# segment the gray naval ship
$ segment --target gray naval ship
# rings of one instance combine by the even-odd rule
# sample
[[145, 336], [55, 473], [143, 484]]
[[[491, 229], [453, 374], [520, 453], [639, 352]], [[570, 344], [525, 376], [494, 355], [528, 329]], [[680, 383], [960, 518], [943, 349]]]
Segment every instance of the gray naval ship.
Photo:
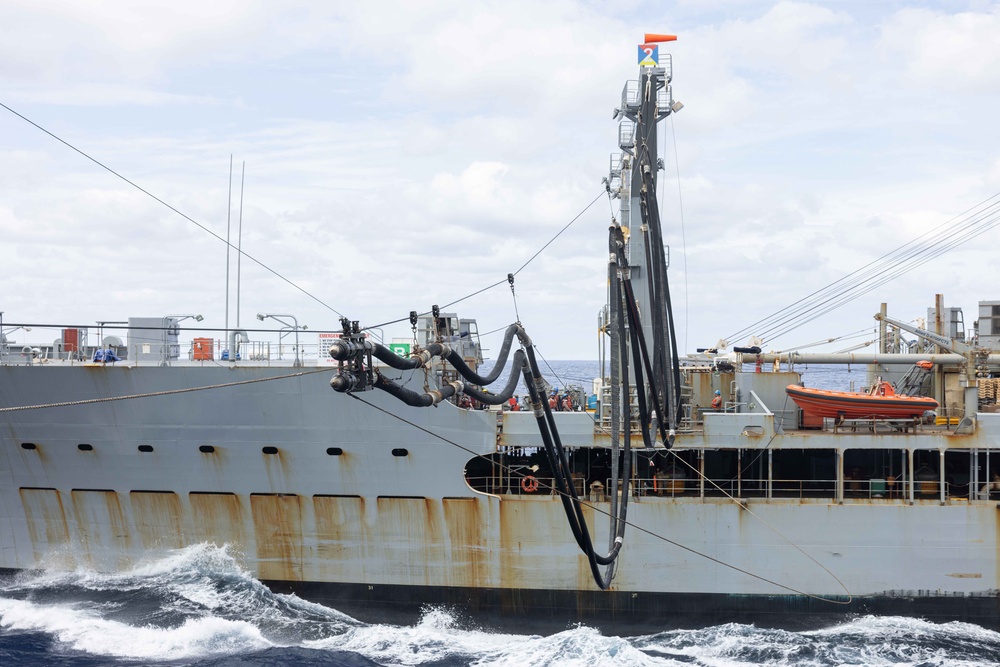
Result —
[[[623, 633], [735, 620], [786, 626], [816, 625], [845, 614], [886, 613], [964, 620], [1000, 628], [1000, 476], [1000, 414], [995, 413], [1000, 357], [1000, 302], [981, 302], [975, 337], [966, 334], [955, 310], [935, 304], [933, 332], [879, 314], [879, 351], [845, 355], [769, 354], [752, 345], [678, 356], [656, 196], [656, 124], [682, 106], [671, 98], [671, 64], [648, 39], [638, 77], [622, 90], [618, 152], [613, 156], [606, 186], [620, 210], [609, 230], [609, 301], [600, 321], [609, 353], [596, 411], [559, 410], [535, 360], [530, 332], [518, 322], [509, 327], [496, 371], [510, 361], [512, 380], [498, 386], [498, 372], [479, 376], [480, 347], [474, 321], [437, 311], [412, 316], [414, 338], [402, 346], [377, 344], [358, 323], [347, 321], [312, 354], [255, 341], [243, 330], [182, 341], [181, 317], [135, 318], [122, 328], [65, 326], [54, 343], [17, 345], [9, 316], [0, 362], [0, 567], [7, 573], [40, 568], [124, 569], [172, 550], [203, 542], [230, 545], [251, 573], [274, 589], [318, 601], [365, 620], [410, 622], [429, 604], [447, 605], [479, 623], [548, 632], [578, 621]], [[934, 414], [827, 416], [798, 408], [785, 391], [802, 380], [794, 366], [807, 362], [865, 364], [900, 396], [932, 396], [939, 407]], [[531, 393], [528, 410], [503, 410], [521, 377]]]

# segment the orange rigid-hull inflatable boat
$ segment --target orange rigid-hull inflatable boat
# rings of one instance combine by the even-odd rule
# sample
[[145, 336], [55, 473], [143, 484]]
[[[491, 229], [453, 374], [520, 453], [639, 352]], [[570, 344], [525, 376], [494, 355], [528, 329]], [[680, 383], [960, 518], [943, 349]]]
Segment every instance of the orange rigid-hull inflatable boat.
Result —
[[803, 387], [799, 385], [790, 385], [786, 387], [786, 393], [803, 411], [806, 415], [844, 419], [864, 419], [887, 418], [908, 419], [921, 416], [925, 411], [937, 409], [938, 402], [928, 397], [896, 395], [892, 385], [887, 382], [882, 382], [869, 393], [843, 392]]

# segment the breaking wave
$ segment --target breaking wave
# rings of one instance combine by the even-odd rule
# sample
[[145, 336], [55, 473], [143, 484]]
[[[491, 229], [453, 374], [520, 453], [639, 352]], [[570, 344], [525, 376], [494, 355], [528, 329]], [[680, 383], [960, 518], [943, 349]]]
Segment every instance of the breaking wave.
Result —
[[957, 667], [1000, 663], [1000, 634], [965, 623], [937, 624], [901, 617], [864, 617], [819, 631], [793, 632], [730, 624], [637, 637], [606, 636], [591, 627], [577, 626], [551, 636], [515, 635], [463, 627], [453, 615], [441, 609], [427, 609], [417, 625], [401, 626], [362, 623], [335, 610], [288, 595], [275, 594], [241, 568], [236, 557], [224, 547], [203, 544], [186, 548], [120, 573], [104, 574], [85, 570], [23, 574], [0, 582], [0, 664], [85, 666], [114, 664], [201, 665], [338, 665], [357, 667], [372, 665], [473, 666], [686, 666], [801, 665], [823, 667], [835, 665]]

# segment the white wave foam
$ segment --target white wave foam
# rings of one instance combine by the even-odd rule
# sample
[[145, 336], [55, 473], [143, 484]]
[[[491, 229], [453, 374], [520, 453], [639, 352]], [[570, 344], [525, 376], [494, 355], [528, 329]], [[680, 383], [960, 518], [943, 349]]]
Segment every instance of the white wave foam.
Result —
[[[918, 664], [958, 666], [983, 664], [974, 656], [1000, 651], [1000, 634], [968, 623], [937, 624], [913, 618], [868, 616], [818, 631], [792, 632], [732, 624], [632, 638], [606, 637], [590, 627], [577, 627], [549, 637], [504, 634], [462, 629], [455, 616], [441, 608], [430, 608], [416, 626], [365, 625], [335, 610], [288, 595], [274, 594], [242, 567], [239, 556], [224, 546], [199, 544], [146, 560], [121, 573], [101, 573], [86, 569], [23, 575], [1, 589], [17, 598], [37, 593], [45, 604], [0, 597], [0, 629], [48, 632], [60, 643], [92, 654], [136, 659], [167, 660], [246, 653], [273, 646], [296, 647], [353, 652], [382, 664], [417, 665], [450, 660], [485, 667], [628, 665], [634, 667], [695, 664], [713, 667], [754, 665], [869, 665], [881, 667]], [[65, 599], [81, 599], [79, 589], [102, 591], [94, 600], [71, 605]], [[60, 597], [60, 586], [74, 587], [72, 598]], [[154, 627], [145, 623], [162, 623], [168, 618], [174, 627]], [[168, 614], [150, 613], [151, 601]], [[129, 606], [135, 602], [138, 612], [129, 616]], [[130, 619], [135, 625], [108, 619]]]
[[911, 667], [916, 664], [931, 667], [981, 667], [986, 664], [1000, 664], [995, 660], [1000, 646], [1000, 634], [975, 625], [956, 622], [938, 624], [915, 618], [868, 616], [821, 630], [797, 632], [770, 629], [740, 624], [727, 624], [695, 630], [677, 630], [635, 639], [634, 644], [639, 649], [667, 656], [677, 656], [688, 662], [715, 667], [747, 667], [761, 664], [788, 667], [863, 665], [867, 667]]
[[526, 642], [515, 642], [497, 654], [485, 656], [474, 664], [484, 667], [520, 667], [524, 665], [570, 667], [590, 667], [617, 666], [640, 667], [659, 665], [686, 665], [690, 663], [651, 656], [639, 650], [627, 639], [613, 636], [604, 636], [594, 628], [581, 626], [549, 637], [534, 637]]
[[526, 640], [520, 636], [496, 634], [480, 631], [469, 631], [457, 629], [457, 622], [453, 615], [442, 609], [434, 608], [425, 612], [420, 622], [414, 626], [395, 626], [378, 624], [355, 627], [341, 635], [308, 642], [303, 645], [308, 648], [354, 652], [381, 663], [414, 665], [441, 660], [458, 655], [468, 657], [480, 655], [484, 652], [501, 651], [512, 643]]
[[53, 567], [19, 574], [6, 588], [44, 588], [70, 585], [95, 590], [134, 590], [149, 585], [150, 581], [174, 579], [179, 575], [188, 577], [194, 574], [210, 574], [246, 579], [252, 578], [233, 555], [227, 545], [219, 546], [208, 543], [201, 543], [180, 549], [151, 553], [131, 568], [112, 572], [98, 571], [83, 565], [68, 569], [57, 565]]
[[263, 637], [256, 627], [246, 621], [234, 621], [213, 617], [190, 619], [180, 626], [173, 628], [134, 627], [120, 622], [99, 618], [84, 610], [58, 605], [38, 605], [25, 601], [0, 598], [0, 626], [12, 630], [45, 632], [54, 636], [56, 640], [76, 650], [92, 654], [122, 658], [168, 660], [184, 659], [261, 650], [274, 645]]
[[480, 630], [461, 630], [453, 615], [442, 609], [437, 608], [427, 611], [416, 626], [408, 627], [373, 625], [356, 628], [340, 636], [306, 643], [309, 648], [355, 652], [379, 663], [417, 665], [459, 658], [479, 667], [522, 667], [526, 666], [594, 667], [627, 665], [631, 667], [682, 664], [647, 655], [631, 645], [628, 640], [616, 637], [605, 637], [592, 628], [580, 627], [551, 636], [498, 634]]
[[923, 636], [927, 637], [940, 636], [945, 633], [954, 638], [959, 637], [1000, 644], [1000, 633], [973, 624], [956, 621], [937, 623], [918, 618], [894, 616], [864, 616], [846, 623], [814, 631], [801, 633], [807, 636], [834, 636], [848, 634], [859, 635], [888, 640], [899, 638], [912, 639], [916, 636]]
[[261, 600], [272, 598], [288, 606], [310, 614], [349, 624], [357, 624], [356, 620], [331, 608], [302, 600], [294, 595], [274, 594], [250, 573], [242, 564], [242, 556], [228, 545], [201, 543], [149, 556], [129, 569], [115, 572], [102, 572], [83, 567], [71, 571], [47, 570], [22, 574], [1, 590], [56, 588], [62, 586], [76, 586], [90, 590], [123, 592], [154, 588], [168, 590], [202, 607], [212, 610], [230, 608], [251, 599], [258, 607]]
[[[150, 558], [127, 570], [109, 573], [80, 568], [71, 572], [46, 571], [22, 575], [0, 591], [14, 594], [8, 597], [23, 597], [25, 593], [45, 596], [47, 602], [60, 602], [64, 588], [100, 592], [99, 603], [87, 604], [93, 619], [112, 611], [126, 615], [131, 604], [138, 603], [135, 624], [153, 623], [160, 626], [163, 618], [174, 618], [174, 623], [186, 622], [192, 631], [193, 624], [236, 621], [249, 624], [262, 637], [282, 645], [295, 645], [305, 637], [328, 636], [359, 625], [358, 621], [334, 609], [301, 600], [298, 596], [274, 593], [248, 572], [228, 547], [211, 544], [198, 544]], [[157, 599], [157, 610], [151, 611], [148, 603]], [[71, 592], [72, 599], [80, 599], [80, 592]]]

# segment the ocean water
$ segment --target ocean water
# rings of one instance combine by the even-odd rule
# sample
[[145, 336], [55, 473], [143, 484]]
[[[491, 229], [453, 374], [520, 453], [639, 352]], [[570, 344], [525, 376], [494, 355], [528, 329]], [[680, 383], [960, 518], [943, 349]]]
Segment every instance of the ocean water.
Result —
[[182, 549], [118, 574], [101, 574], [85, 570], [24, 574], [0, 581], [0, 665], [36, 666], [160, 665], [169, 666], [273, 666], [284, 665], [365, 667], [374, 665], [446, 667], [459, 666], [679, 666], [730, 667], [761, 665], [945, 667], [1000, 664], [1000, 634], [966, 623], [935, 624], [911, 618], [866, 616], [817, 631], [793, 632], [731, 624], [633, 637], [607, 636], [588, 626], [571, 626], [552, 636], [514, 635], [462, 627], [445, 611], [428, 607], [417, 625], [401, 626], [362, 623], [333, 609], [271, 592], [239, 566], [238, 559], [224, 547], [201, 544]]
[[[844, 391], [862, 390], [866, 382], [866, 367], [862, 365], [847, 366], [843, 365], [815, 364], [810, 365], [800, 364], [794, 368], [802, 374], [803, 383], [811, 387]], [[602, 374], [600, 362], [593, 360], [556, 360], [550, 361], [539, 357], [539, 367], [546, 380], [554, 387], [561, 388], [570, 385], [579, 385], [589, 394], [592, 390], [592, 380]], [[492, 386], [502, 387], [508, 375], [511, 363], [507, 363], [508, 368]], [[486, 359], [480, 372], [485, 374], [491, 371], [495, 361]], [[522, 380], [516, 391], [520, 396], [527, 392]]]
[[[729, 624], [631, 637], [610, 636], [584, 625], [567, 625], [565, 631], [549, 636], [503, 634], [486, 628], [469, 628], [443, 609], [428, 607], [419, 623], [409, 626], [363, 623], [334, 609], [270, 591], [241, 567], [239, 555], [224, 546], [201, 544], [153, 557], [119, 573], [41, 571], [0, 578], [0, 665], [78, 667], [150, 665], [224, 667], [301, 665], [359, 667], [379, 665], [444, 667], [473, 666], [658, 666], [737, 667], [752, 665], [947, 667], [1000, 665], [1000, 633], [962, 622], [938, 624], [912, 618], [864, 616], [816, 631], [795, 632]], [[865, 382], [863, 369], [802, 367], [808, 385], [842, 389]], [[586, 387], [599, 370], [597, 362], [551, 361], [553, 384], [577, 383]]]

